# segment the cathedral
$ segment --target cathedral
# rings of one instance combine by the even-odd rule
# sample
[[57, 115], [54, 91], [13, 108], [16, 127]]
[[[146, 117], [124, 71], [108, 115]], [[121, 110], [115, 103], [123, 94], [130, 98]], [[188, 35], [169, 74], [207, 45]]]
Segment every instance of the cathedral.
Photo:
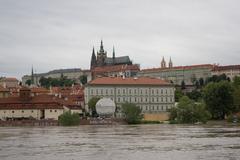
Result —
[[113, 50], [112, 57], [107, 57], [107, 52], [104, 50], [103, 43], [101, 40], [100, 50], [97, 52], [97, 56], [96, 56], [94, 48], [93, 48], [91, 60], [91, 67], [90, 65], [91, 70], [96, 67], [108, 66], [121, 65], [132, 65], [132, 61], [130, 60], [129, 56], [127, 56], [115, 57], [115, 51], [113, 47]]

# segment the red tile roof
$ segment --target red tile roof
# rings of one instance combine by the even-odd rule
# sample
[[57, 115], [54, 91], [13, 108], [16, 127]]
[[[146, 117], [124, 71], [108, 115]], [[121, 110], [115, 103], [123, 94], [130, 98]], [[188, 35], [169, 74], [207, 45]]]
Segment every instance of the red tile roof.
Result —
[[215, 66], [213, 70], [214, 71], [218, 71], [231, 70], [240, 70], [240, 65], [229, 65], [225, 66]]
[[14, 81], [18, 82], [18, 80], [16, 78], [12, 77], [5, 77], [7, 78], [3, 78], [2, 81]]
[[177, 66], [170, 68], [157, 68], [143, 69], [140, 71], [147, 72], [161, 71], [176, 70], [185, 70], [192, 69], [203, 68], [207, 68], [211, 69], [215, 66], [211, 64], [199, 64], [201, 65], [197, 65], [183, 66]]
[[26, 100], [21, 99], [21, 97], [16, 97], [0, 98], [0, 109], [62, 109], [62, 106], [56, 101], [56, 97], [48, 95], [38, 95], [40, 96], [35, 96], [30, 98], [30, 99], [26, 101]]
[[88, 85], [172, 85], [172, 84], [164, 80], [159, 79], [155, 78], [145, 77], [131, 78], [113, 77], [101, 77], [103, 78], [98, 78], [94, 80], [90, 81]]
[[136, 65], [117, 65], [109, 66], [95, 67], [93, 70], [93, 72], [119, 72], [129, 70], [134, 70], [138, 71], [140, 70], [139, 66], [135, 64]]
[[9, 92], [9, 89], [5, 88], [0, 85], [0, 92]]

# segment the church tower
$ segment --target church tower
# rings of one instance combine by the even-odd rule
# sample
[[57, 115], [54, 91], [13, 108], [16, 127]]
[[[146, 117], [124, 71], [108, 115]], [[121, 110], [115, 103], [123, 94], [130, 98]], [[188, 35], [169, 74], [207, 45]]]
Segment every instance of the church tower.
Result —
[[90, 69], [92, 69], [97, 66], [97, 62], [95, 53], [94, 46], [93, 48], [91, 60], [91, 64]]
[[166, 68], [166, 63], [164, 58], [163, 56], [161, 63], [161, 68]]
[[115, 64], [115, 49], [113, 45], [113, 53], [112, 57], [113, 61], [113, 64]]
[[173, 64], [170, 56], [169, 64], [169, 68], [172, 68], [173, 66]]
[[103, 42], [101, 39], [101, 43], [99, 52], [97, 52], [97, 65], [100, 66], [104, 66], [105, 62], [105, 60], [107, 57], [107, 53], [108, 52], [104, 51]]

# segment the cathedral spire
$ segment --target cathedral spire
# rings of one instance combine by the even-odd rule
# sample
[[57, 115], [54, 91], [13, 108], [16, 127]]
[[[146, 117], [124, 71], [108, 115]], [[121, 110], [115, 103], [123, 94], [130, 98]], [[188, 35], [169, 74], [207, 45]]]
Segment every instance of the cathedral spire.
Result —
[[170, 56], [169, 64], [169, 68], [172, 68], [173, 66], [173, 64]]
[[161, 62], [161, 68], [166, 68], [166, 63], [164, 57], [164, 55]]
[[33, 67], [32, 65], [31, 76], [31, 84], [34, 84], [34, 74]]
[[100, 51], [100, 52], [103, 51], [104, 53], [103, 42], [101, 39]]
[[115, 49], [113, 45], [113, 57], [112, 55], [113, 59], [115, 59]]
[[95, 67], [96, 66], [96, 62], [97, 62], [94, 48], [93, 46], [91, 61], [91, 66], [90, 67], [91, 69]]

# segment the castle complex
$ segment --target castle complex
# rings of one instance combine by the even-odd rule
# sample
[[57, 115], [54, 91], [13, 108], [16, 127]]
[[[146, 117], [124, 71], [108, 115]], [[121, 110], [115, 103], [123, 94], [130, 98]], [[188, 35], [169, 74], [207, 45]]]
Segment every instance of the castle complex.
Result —
[[117, 57], [115, 55], [115, 51], [113, 47], [113, 50], [112, 57], [107, 57], [107, 52], [104, 50], [103, 43], [101, 40], [100, 50], [97, 52], [97, 56], [96, 56], [94, 48], [93, 48], [91, 60], [91, 67], [90, 65], [91, 70], [96, 67], [106, 66], [121, 65], [132, 65], [132, 61], [130, 60], [129, 56], [125, 56]]

